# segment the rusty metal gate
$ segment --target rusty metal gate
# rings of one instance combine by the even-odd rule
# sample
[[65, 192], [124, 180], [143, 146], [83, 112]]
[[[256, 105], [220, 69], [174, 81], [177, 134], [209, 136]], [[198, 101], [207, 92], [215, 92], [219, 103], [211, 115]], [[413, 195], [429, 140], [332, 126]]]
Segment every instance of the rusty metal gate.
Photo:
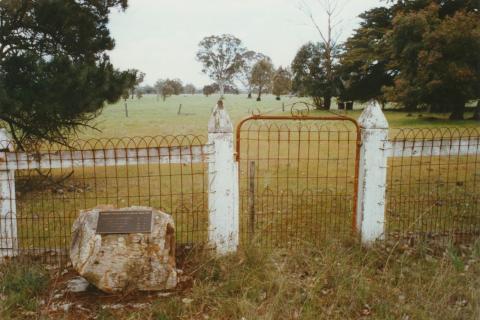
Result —
[[292, 247], [305, 242], [320, 242], [328, 238], [350, 236], [355, 229], [360, 138], [359, 127], [355, 120], [342, 115], [322, 116], [309, 115], [308, 105], [306, 110], [295, 111], [296, 106], [292, 107], [292, 114], [288, 116], [254, 115], [244, 119], [238, 124], [236, 132], [236, 156], [239, 164], [240, 196], [240, 237], [242, 242], [255, 241], [266, 247]]

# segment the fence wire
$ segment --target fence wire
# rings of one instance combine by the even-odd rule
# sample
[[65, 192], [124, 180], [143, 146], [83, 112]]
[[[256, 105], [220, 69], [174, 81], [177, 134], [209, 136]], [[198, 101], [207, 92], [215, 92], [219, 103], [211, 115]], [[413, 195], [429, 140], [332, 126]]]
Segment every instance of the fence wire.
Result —
[[[69, 248], [71, 227], [80, 210], [103, 205], [112, 205], [119, 208], [137, 205], [157, 208], [174, 215], [178, 247], [204, 245], [208, 238], [207, 169], [210, 150], [203, 136], [168, 136], [135, 138], [76, 140], [70, 148], [51, 144], [38, 153], [14, 152], [15, 146], [0, 141], [0, 200], [9, 202], [12, 209], [16, 204], [16, 221], [11, 211], [0, 213], [0, 249], [36, 257], [45, 262], [65, 260]], [[243, 123], [237, 134], [237, 146], [240, 174], [240, 232], [242, 245], [253, 240], [265, 247], [293, 247], [305, 241], [318, 243], [329, 238], [350, 236], [355, 215], [356, 201], [359, 137], [357, 123], [343, 119], [309, 119], [301, 116], [287, 119], [270, 116], [256, 116]], [[458, 242], [469, 241], [480, 236], [480, 129], [441, 128], [437, 129], [401, 129], [391, 138], [393, 149], [388, 162], [387, 221], [386, 238], [414, 240], [420, 238]], [[14, 238], [18, 238], [18, 247], [13, 247]], [[17, 230], [17, 234], [12, 234], [7, 230]]]
[[338, 238], [352, 235], [356, 196], [358, 133], [355, 122], [339, 118], [335, 119], [315, 119], [304, 117], [281, 119], [265, 116], [250, 119], [243, 123], [237, 133], [238, 155], [240, 174], [240, 231], [242, 244], [252, 240], [265, 247], [295, 247], [304, 242], [318, 243], [330, 237]]
[[388, 183], [386, 216], [387, 222], [387, 238], [414, 241], [418, 239], [457, 243], [471, 240], [480, 235], [480, 144], [480, 128], [438, 128], [436, 129], [403, 129], [398, 131], [391, 141], [397, 150], [388, 162]]
[[[12, 153], [15, 157], [6, 158], [7, 166], [22, 168], [15, 171], [15, 194], [10, 194], [10, 199], [16, 199], [16, 215], [18, 246], [15, 251], [32, 256], [37, 256], [43, 261], [50, 261], [65, 258], [68, 253], [72, 224], [80, 210], [92, 208], [101, 205], [112, 205], [118, 208], [133, 206], [146, 206], [156, 208], [173, 215], [176, 225], [177, 246], [202, 245], [206, 243], [208, 230], [207, 197], [207, 179], [205, 138], [201, 136], [168, 136], [164, 137], [146, 137], [136, 138], [76, 140], [70, 148], [51, 144], [38, 153], [20, 156], [24, 153]], [[11, 214], [9, 219], [1, 219], [3, 231], [6, 224], [12, 223]], [[1, 240], [8, 248], [8, 239]], [[39, 161], [42, 166], [33, 167]]]

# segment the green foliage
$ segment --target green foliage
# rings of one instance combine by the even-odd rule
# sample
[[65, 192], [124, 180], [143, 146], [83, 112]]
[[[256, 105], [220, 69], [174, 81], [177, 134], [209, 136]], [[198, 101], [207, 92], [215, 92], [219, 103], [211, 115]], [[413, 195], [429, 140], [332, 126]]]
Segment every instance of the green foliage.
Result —
[[253, 89], [253, 86], [251, 81], [252, 71], [255, 64], [260, 61], [266, 59], [271, 59], [264, 54], [249, 50], [243, 54], [243, 63], [241, 67], [239, 72], [236, 77], [243, 86], [248, 89], [249, 98], [251, 97], [251, 93]]
[[274, 67], [270, 59], [264, 59], [258, 62], [252, 67], [251, 82], [252, 86], [258, 91], [258, 96], [257, 101], [261, 101], [261, 97], [263, 89], [269, 89], [271, 85], [274, 72]]
[[393, 1], [391, 8], [381, 7], [370, 10], [361, 15], [362, 21], [360, 26], [345, 44], [339, 70], [344, 86], [340, 96], [342, 99], [366, 101], [372, 99], [376, 99], [383, 103], [389, 101], [405, 106], [408, 111], [414, 111], [419, 107], [425, 107], [434, 112], [451, 112], [451, 119], [462, 119], [466, 102], [480, 98], [480, 10], [480, 3], [476, 0], [456, 0], [452, 1], [432, 0]]
[[161, 89], [161, 93], [163, 101], [165, 101], [167, 97], [171, 96], [171, 95], [175, 94], [175, 89], [169, 84], [164, 84]]
[[[293, 91], [302, 96], [309, 96], [313, 98], [318, 108], [324, 107], [329, 110], [330, 106], [331, 97], [335, 95], [338, 87], [336, 81], [331, 81], [330, 77], [327, 71], [327, 65], [329, 60], [325, 48], [324, 44], [309, 42], [301, 47], [297, 53], [292, 63], [293, 82], [292, 87]], [[323, 105], [321, 99], [323, 98]]]
[[197, 52], [197, 60], [201, 62], [203, 66], [202, 71], [219, 85], [221, 93], [223, 94], [224, 86], [233, 81], [235, 76], [239, 73], [244, 63], [244, 55], [246, 50], [240, 40], [232, 35], [224, 34], [219, 36], [212, 35], [214, 36], [205, 37], [199, 44], [199, 48]]
[[173, 89], [173, 94], [178, 95], [182, 93], [183, 93], [184, 90], [182, 81], [178, 79], [166, 79], [164, 83], [164, 85], [168, 85], [172, 87]]
[[217, 91], [215, 87], [216, 86], [210, 85], [205, 85], [202, 90], [204, 95], [208, 97], [209, 96], [213, 94]]
[[[167, 97], [174, 95], [178, 95], [184, 92], [183, 82], [179, 79], [160, 79], [155, 83], [154, 87], [157, 93], [157, 94], [161, 94], [162, 97], [164, 101], [165, 101]], [[194, 86], [192, 90], [195, 90]]]
[[423, 104], [430, 106], [432, 111], [441, 112], [452, 112], [451, 119], [462, 119], [466, 102], [480, 97], [480, 25], [480, 13], [461, 10], [442, 17], [441, 12], [441, 7], [435, 4], [431, 4], [423, 9], [413, 12], [398, 13], [394, 20], [393, 29], [390, 35], [393, 57], [397, 62], [400, 72], [395, 81], [395, 86], [392, 91], [394, 99], [401, 102]]
[[385, 33], [392, 27], [392, 14], [390, 9], [381, 7], [364, 12], [360, 16], [362, 20], [359, 28], [355, 31], [354, 35], [348, 38], [344, 46], [344, 51], [340, 57], [340, 65], [338, 69], [342, 82], [342, 87], [340, 98], [345, 101], [359, 101], [364, 102], [375, 99], [381, 102], [386, 102], [382, 90], [382, 86], [391, 86], [393, 83], [393, 75], [395, 71], [389, 68], [389, 60], [388, 53], [385, 49], [386, 45]]
[[99, 114], [105, 102], [111, 103], [117, 101], [132, 85], [132, 73], [117, 71], [112, 65], [106, 52], [115, 46], [107, 28], [108, 15], [111, 8], [117, 7], [126, 8], [127, 0], [92, 1], [56, 0], [48, 1], [12, 0], [0, 2], [0, 35], [2, 42], [0, 49], [0, 119], [8, 128], [21, 146], [35, 145], [44, 140], [66, 143], [66, 137], [80, 127], [85, 126]]
[[2, 314], [7, 315], [19, 310], [26, 311], [36, 311], [37, 307], [37, 296], [43, 292], [46, 289], [49, 279], [47, 272], [39, 266], [26, 263], [13, 262], [5, 265], [0, 269], [1, 273], [0, 282], [0, 288], [2, 295], [6, 298], [0, 303]]
[[131, 69], [129, 70], [130, 74], [135, 75], [135, 79], [131, 88], [130, 87], [131, 97], [133, 99], [135, 95], [140, 99], [143, 95], [143, 91], [142, 91], [140, 86], [141, 84], [144, 80], [146, 74], [136, 69]]
[[290, 92], [292, 88], [292, 79], [291, 81], [292, 75], [287, 69], [280, 67], [275, 71], [275, 73], [273, 76], [273, 84], [272, 93], [278, 97], [276, 98], [278, 98], [282, 95], [290, 93]]
[[464, 271], [465, 267], [465, 263], [464, 262], [460, 256], [457, 249], [453, 247], [449, 247], [447, 251], [448, 255], [450, 258], [452, 264], [458, 272], [460, 272]]

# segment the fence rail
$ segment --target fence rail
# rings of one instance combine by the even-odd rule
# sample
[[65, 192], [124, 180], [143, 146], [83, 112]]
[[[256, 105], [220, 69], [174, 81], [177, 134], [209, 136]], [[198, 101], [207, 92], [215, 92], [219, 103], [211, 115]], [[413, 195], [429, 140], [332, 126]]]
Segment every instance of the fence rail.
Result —
[[177, 224], [177, 242], [179, 246], [192, 245], [204, 245], [208, 242], [207, 167], [213, 152], [213, 145], [206, 143], [205, 137], [183, 136], [170, 136], [168, 137], [155, 137], [115, 139], [91, 139], [77, 144], [81, 149], [51, 146], [37, 153], [14, 152], [11, 143], [0, 142], [3, 150], [0, 154], [0, 184], [2, 188], [0, 228], [0, 243], [3, 255], [32, 254], [41, 256], [43, 260], [51, 261], [65, 258], [69, 247], [71, 225], [81, 209], [87, 209], [100, 205], [112, 205], [119, 207], [139, 205], [156, 207], [173, 215]]
[[366, 109], [359, 120], [360, 128], [354, 121], [331, 124], [331, 119], [313, 119], [309, 122], [306, 115], [300, 114], [295, 119], [258, 119], [245, 124], [242, 132], [237, 132], [239, 153], [235, 153], [232, 125], [226, 111], [218, 107], [214, 111], [208, 125], [208, 137], [183, 136], [147, 137], [75, 141], [72, 148], [49, 144], [44, 151], [33, 153], [16, 151], [14, 145], [0, 128], [0, 256], [14, 256], [20, 254], [39, 255], [45, 261], [64, 259], [69, 247], [71, 226], [80, 210], [102, 205], [121, 207], [137, 205], [154, 207], [172, 214], [176, 222], [177, 242], [179, 246], [211, 246], [220, 254], [236, 251], [238, 245], [255, 239], [265, 246], [293, 246], [304, 241], [316, 241], [348, 234], [356, 211], [355, 227], [365, 245], [384, 238], [413, 239], [420, 237], [452, 241], [467, 241], [480, 236], [480, 128], [401, 129], [389, 140], [388, 123], [378, 106], [372, 105]]
[[[394, 140], [388, 142], [388, 150], [387, 157], [406, 157], [439, 156], [462, 155], [475, 155], [480, 153], [480, 137], [469, 137], [464, 139], [446, 138], [439, 140], [429, 140], [423, 139], [411, 141], [411, 140]], [[420, 131], [423, 129], [417, 129]]]
[[197, 145], [193, 146], [163, 147], [118, 149], [57, 151], [53, 153], [47, 152], [32, 153], [20, 152], [0, 152], [0, 170], [17, 170], [48, 169], [59, 169], [69, 167], [121, 166], [153, 164], [184, 164], [208, 162], [208, 156], [212, 153], [212, 149], [211, 145], [206, 145], [200, 146]]
[[480, 235], [480, 128], [446, 128], [418, 129], [402, 129], [391, 139], [390, 144], [388, 168], [388, 181], [385, 231], [388, 238], [413, 240], [420, 237], [442, 241], [452, 241], [457, 242], [468, 241]]

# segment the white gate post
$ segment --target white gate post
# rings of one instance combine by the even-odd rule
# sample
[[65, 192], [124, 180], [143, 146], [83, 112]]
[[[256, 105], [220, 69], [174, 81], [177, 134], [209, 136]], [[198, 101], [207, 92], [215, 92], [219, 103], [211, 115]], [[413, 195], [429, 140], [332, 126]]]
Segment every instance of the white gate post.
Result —
[[[5, 257], [16, 255], [18, 246], [17, 238], [16, 200], [15, 179], [15, 170], [0, 170], [0, 260]], [[5, 129], [0, 128], [0, 162], [6, 162], [6, 159], [1, 155], [13, 150], [13, 144]]]
[[387, 152], [386, 147], [388, 143], [388, 122], [383, 113], [380, 107], [377, 103], [371, 103], [362, 113], [358, 121], [361, 128], [361, 134], [362, 144], [360, 152], [358, 189], [357, 220], [357, 230], [360, 232], [362, 244], [369, 245], [376, 241], [384, 238], [385, 226], [385, 208], [387, 177]]
[[229, 116], [224, 109], [222, 101], [219, 101], [210, 118], [208, 126], [208, 140], [210, 144], [213, 144], [214, 150], [213, 156], [208, 166], [209, 194], [208, 198], [209, 214], [209, 242], [216, 250], [217, 254], [222, 255], [236, 251], [239, 241], [239, 202], [238, 179], [238, 166], [234, 158], [234, 152], [233, 129]]

